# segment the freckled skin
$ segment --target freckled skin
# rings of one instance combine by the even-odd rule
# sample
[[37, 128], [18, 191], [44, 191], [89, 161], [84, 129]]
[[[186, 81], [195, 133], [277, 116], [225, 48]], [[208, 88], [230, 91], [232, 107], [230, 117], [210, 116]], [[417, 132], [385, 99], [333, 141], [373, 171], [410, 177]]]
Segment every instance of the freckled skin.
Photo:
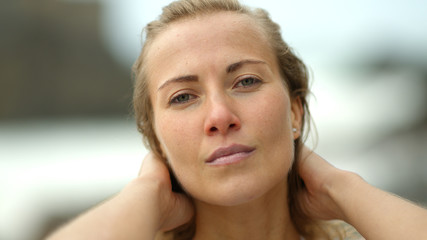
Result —
[[[260, 197], [279, 184], [286, 182], [286, 177], [292, 162], [293, 150], [292, 120], [294, 119], [288, 90], [283, 85], [275, 57], [262, 33], [251, 20], [245, 16], [229, 13], [216, 13], [173, 23], [157, 37], [147, 54], [150, 93], [154, 111], [154, 127], [162, 148], [173, 170], [188, 193], [198, 201], [224, 206], [238, 205]], [[204, 162], [217, 148], [229, 146], [232, 144], [242, 144], [256, 149], [251, 156], [236, 164], [214, 167], [208, 165]], [[259, 77], [262, 82], [259, 86], [247, 89], [235, 88], [236, 79], [247, 74]], [[157, 90], [168, 79], [186, 74], [197, 75], [198, 82], [173, 83], [163, 89]], [[181, 91], [189, 92], [195, 97], [188, 102], [180, 105], [168, 105], [170, 98]], [[246, 64], [232, 73], [225, 73], [228, 65], [246, 59], [257, 59], [266, 64]]]

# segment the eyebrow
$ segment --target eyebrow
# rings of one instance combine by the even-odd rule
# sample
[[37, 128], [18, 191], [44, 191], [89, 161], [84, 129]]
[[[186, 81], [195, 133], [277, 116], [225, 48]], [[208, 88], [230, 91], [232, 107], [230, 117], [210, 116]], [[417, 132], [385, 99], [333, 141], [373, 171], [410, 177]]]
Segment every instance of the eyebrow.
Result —
[[[180, 76], [173, 78], [170, 79], [164, 82], [158, 89], [158, 91], [173, 83], [188, 82], [197, 82], [198, 80], [198, 76], [194, 75], [183, 75], [185, 76]], [[226, 69], [226, 73], [228, 74], [236, 71], [244, 65], [247, 64], [266, 64], [266, 62], [259, 60], [247, 59], [234, 63], [230, 64]]]
[[195, 75], [184, 75], [186, 76], [181, 76], [174, 78], [168, 80], [163, 83], [158, 89], [158, 91], [173, 83], [186, 82], [196, 82], [198, 81], [198, 77]]
[[259, 60], [246, 59], [232, 64], [227, 67], [226, 69], [226, 73], [231, 73], [237, 70], [243, 66], [243, 65], [248, 64], [266, 64], [266, 62]]

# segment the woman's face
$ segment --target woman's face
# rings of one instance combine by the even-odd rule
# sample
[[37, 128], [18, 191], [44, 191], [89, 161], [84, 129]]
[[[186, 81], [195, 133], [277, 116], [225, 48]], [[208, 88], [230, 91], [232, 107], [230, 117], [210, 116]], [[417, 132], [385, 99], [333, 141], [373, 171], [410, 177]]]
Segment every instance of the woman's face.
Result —
[[247, 202], [259, 197], [285, 181], [293, 160], [293, 139], [298, 135], [292, 133], [292, 127], [299, 127], [300, 111], [299, 104], [291, 103], [288, 91], [283, 84], [275, 57], [264, 35], [250, 17], [233, 13], [215, 13], [173, 23], [155, 39], [147, 53], [149, 88], [154, 114], [154, 128], [163, 151], [172, 169], [186, 191], [196, 199], [211, 204], [231, 206]]

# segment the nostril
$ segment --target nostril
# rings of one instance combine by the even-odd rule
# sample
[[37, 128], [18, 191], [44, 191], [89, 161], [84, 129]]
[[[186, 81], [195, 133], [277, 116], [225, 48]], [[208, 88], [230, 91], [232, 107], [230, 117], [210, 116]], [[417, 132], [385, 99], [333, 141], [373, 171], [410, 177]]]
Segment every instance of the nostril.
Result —
[[229, 124], [231, 125], [228, 127], [233, 128], [237, 125], [235, 124]]
[[214, 132], [218, 130], [216, 127], [211, 127], [210, 130], [210, 132]]

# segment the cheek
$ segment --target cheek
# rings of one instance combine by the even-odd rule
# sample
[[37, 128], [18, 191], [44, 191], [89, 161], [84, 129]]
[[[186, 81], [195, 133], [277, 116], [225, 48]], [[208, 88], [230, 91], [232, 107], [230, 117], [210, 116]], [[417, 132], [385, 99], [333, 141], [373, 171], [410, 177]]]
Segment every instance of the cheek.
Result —
[[193, 114], [184, 114], [177, 112], [176, 113], [162, 115], [156, 123], [157, 135], [162, 149], [171, 168], [184, 189], [187, 189], [187, 187], [198, 180], [197, 174], [188, 174], [191, 173], [196, 173], [200, 171], [198, 164], [193, 160], [197, 159], [200, 146], [202, 133], [198, 130], [199, 126], [197, 116], [193, 116]]
[[156, 133], [158, 137], [161, 147], [169, 161], [172, 164], [179, 160], [188, 158], [190, 154], [195, 152], [193, 148], [197, 146], [197, 121], [190, 115], [180, 112], [174, 112], [176, 113], [160, 114], [156, 117], [155, 125]]
[[[293, 135], [291, 129], [291, 113], [290, 100], [287, 93], [287, 90], [278, 88], [276, 91], [272, 91], [268, 98], [265, 99], [262, 105], [257, 109], [262, 109], [261, 115], [256, 118], [260, 119], [257, 125], [259, 125], [258, 131], [262, 144], [265, 148], [264, 157], [269, 161], [269, 167], [280, 169], [284, 172], [288, 172], [293, 160], [293, 155], [294, 151], [293, 146]], [[269, 169], [274, 173], [274, 169]], [[279, 171], [277, 174], [281, 174]]]
[[291, 113], [290, 102], [289, 98], [285, 89], [281, 88], [276, 88], [278, 89], [274, 91], [270, 91], [270, 94], [260, 102], [260, 105], [256, 107], [257, 111], [254, 111], [253, 114], [258, 120], [259, 129], [259, 133], [264, 136], [264, 140], [268, 142], [277, 142], [278, 141], [292, 139], [291, 128]]

